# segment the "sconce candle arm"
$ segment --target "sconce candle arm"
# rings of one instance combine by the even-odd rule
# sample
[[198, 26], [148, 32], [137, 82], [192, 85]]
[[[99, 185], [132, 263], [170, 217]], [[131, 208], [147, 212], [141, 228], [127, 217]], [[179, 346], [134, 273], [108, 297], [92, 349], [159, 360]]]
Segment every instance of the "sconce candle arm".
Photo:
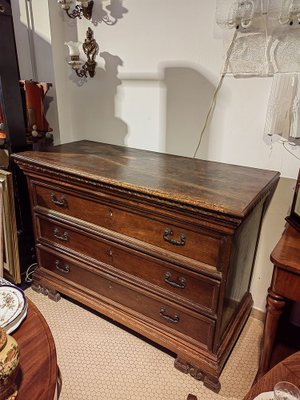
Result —
[[69, 2], [66, 2], [66, 0], [58, 0], [58, 3], [62, 5], [62, 7], [66, 12], [67, 15], [72, 19], [78, 18], [81, 19], [83, 15], [86, 19], [91, 20], [92, 16], [92, 13], [94, 2], [93, 0], [88, 1], [85, 5], [76, 5], [74, 9], [71, 12], [70, 9]]
[[81, 69], [75, 69], [75, 71], [78, 77], [87, 77], [87, 68], [85, 64], [84, 64]]
[[90, 77], [92, 77], [96, 74], [95, 73], [96, 62], [91, 61], [87, 61], [81, 68], [81, 69], [74, 68], [76, 73], [78, 77], [87, 77], [89, 73]]

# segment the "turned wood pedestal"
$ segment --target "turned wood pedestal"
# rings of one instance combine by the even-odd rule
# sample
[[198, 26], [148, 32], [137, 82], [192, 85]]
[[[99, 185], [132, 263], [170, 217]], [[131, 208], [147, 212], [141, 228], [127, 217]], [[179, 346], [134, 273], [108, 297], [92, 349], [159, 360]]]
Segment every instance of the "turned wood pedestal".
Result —
[[257, 372], [256, 380], [262, 377], [270, 369], [270, 363], [278, 326], [280, 318], [283, 312], [287, 300], [300, 301], [300, 233], [291, 226], [288, 226], [271, 254], [271, 260], [274, 264], [271, 286], [268, 290], [266, 309], [266, 316], [262, 344], [261, 355], [258, 373]]

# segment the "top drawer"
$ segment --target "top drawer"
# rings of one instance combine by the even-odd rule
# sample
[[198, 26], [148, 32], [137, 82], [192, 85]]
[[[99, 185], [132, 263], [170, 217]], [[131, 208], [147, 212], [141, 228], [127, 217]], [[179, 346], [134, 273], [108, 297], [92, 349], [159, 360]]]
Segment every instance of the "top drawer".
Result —
[[126, 204], [124, 200], [121, 204], [113, 204], [106, 200], [92, 198], [84, 193], [79, 191], [75, 193], [64, 188], [37, 183], [32, 183], [33, 187], [33, 198], [34, 206], [40, 206], [95, 225], [145, 242], [163, 249], [170, 251], [215, 267], [219, 266], [220, 262], [220, 255], [224, 243], [221, 236], [210, 236], [198, 227], [193, 227], [193, 230], [180, 223], [171, 221], [171, 219], [159, 214], [159, 210], [152, 211], [148, 208], [147, 213], [143, 210]]

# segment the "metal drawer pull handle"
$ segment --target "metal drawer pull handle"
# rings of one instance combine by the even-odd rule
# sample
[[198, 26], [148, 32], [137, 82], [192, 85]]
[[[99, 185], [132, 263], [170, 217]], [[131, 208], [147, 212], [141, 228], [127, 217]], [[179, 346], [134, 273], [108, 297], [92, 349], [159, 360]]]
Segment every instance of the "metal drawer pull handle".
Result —
[[174, 245], [182, 246], [185, 245], [186, 241], [186, 237], [185, 235], [181, 233], [179, 236], [179, 240], [169, 238], [171, 237], [168, 237], [173, 235], [173, 231], [171, 229], [167, 228], [164, 232], [163, 237], [164, 240]]
[[66, 207], [67, 206], [67, 202], [63, 196], [62, 195], [60, 199], [57, 199], [56, 195], [53, 193], [51, 193], [51, 200], [54, 204], [62, 207]]
[[174, 317], [170, 316], [166, 314], [165, 315], [165, 310], [166, 309], [162, 308], [160, 310], [160, 316], [165, 319], [169, 322], [174, 323], [178, 323], [179, 321], [180, 320], [178, 315], [176, 314], [175, 313]]
[[173, 287], [181, 289], [184, 289], [186, 285], [186, 279], [182, 277], [179, 277], [178, 279], [179, 283], [172, 280], [171, 281], [172, 276], [171, 272], [166, 272], [165, 274], [165, 278], [164, 280], [165, 282]]
[[67, 241], [69, 240], [69, 236], [68, 232], [65, 231], [61, 236], [59, 233], [59, 229], [57, 228], [55, 228], [53, 233], [54, 237], [58, 239], [63, 241]]
[[56, 269], [61, 272], [67, 274], [70, 272], [70, 268], [68, 264], [63, 264], [62, 266], [59, 260], [56, 260], [55, 265], [56, 265]]

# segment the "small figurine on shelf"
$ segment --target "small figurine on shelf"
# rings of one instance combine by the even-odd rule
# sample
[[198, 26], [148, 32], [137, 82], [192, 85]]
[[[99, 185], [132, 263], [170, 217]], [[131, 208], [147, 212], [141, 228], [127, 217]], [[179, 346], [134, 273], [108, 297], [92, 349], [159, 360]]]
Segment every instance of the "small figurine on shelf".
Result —
[[19, 350], [18, 345], [14, 338], [6, 333], [4, 329], [0, 328], [0, 400], [13, 400], [17, 398], [17, 392], [16, 379], [19, 368]]

